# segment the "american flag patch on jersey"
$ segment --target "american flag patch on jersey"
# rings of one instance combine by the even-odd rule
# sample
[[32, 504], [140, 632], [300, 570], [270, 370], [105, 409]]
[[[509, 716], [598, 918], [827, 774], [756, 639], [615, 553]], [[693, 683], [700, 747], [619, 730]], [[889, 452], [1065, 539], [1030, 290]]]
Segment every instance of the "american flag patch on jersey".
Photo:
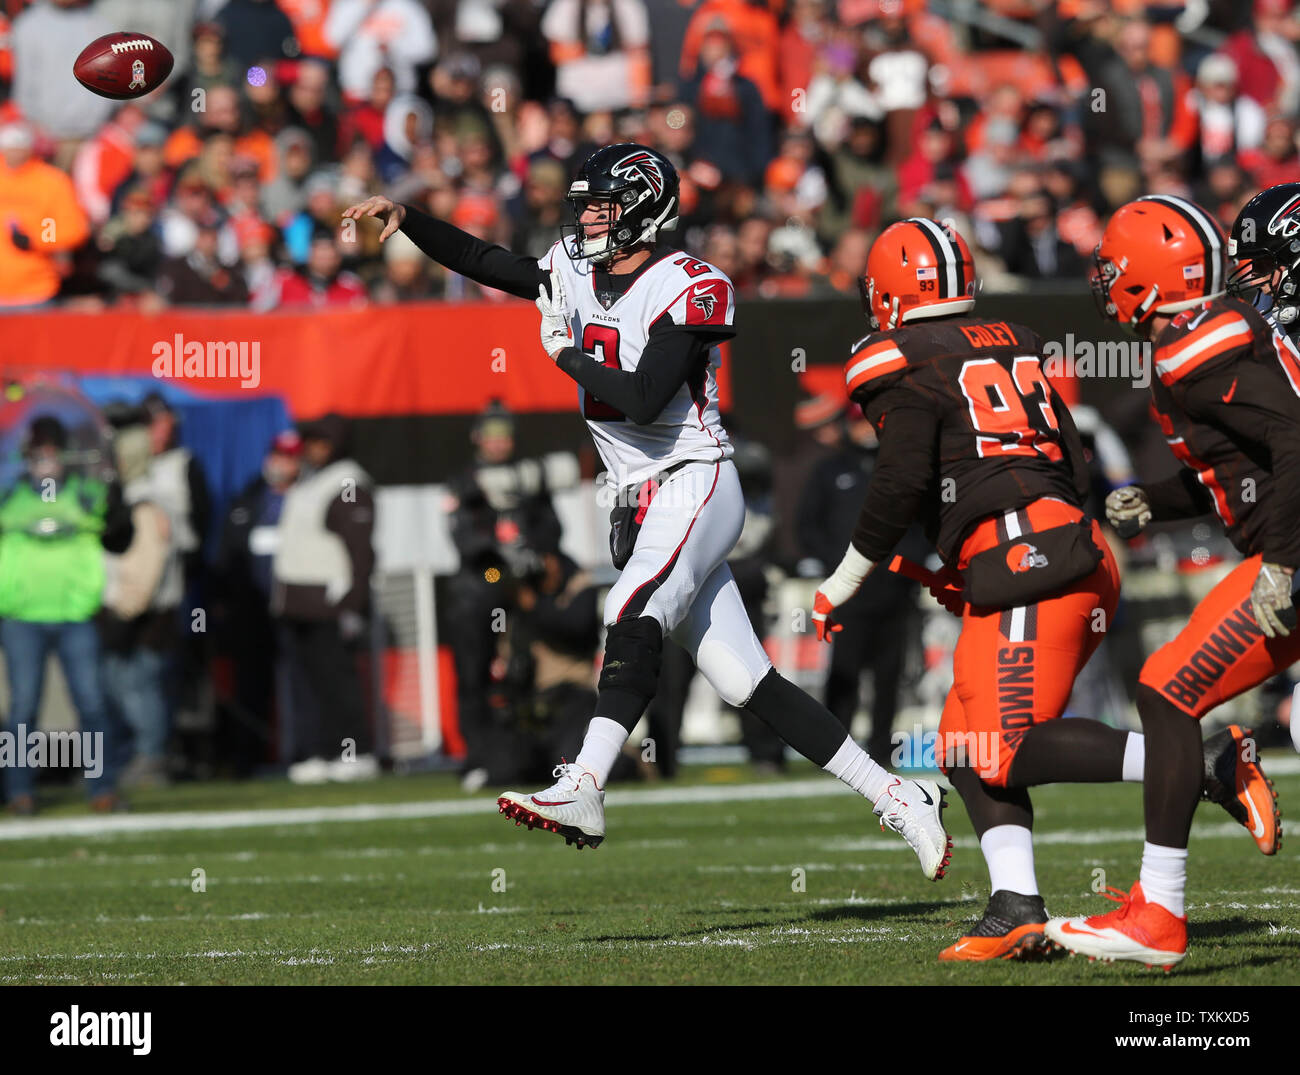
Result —
[[937, 280], [938, 276], [938, 272], [937, 267], [931, 266], [916, 268], [916, 278], [918, 281], [925, 280]]

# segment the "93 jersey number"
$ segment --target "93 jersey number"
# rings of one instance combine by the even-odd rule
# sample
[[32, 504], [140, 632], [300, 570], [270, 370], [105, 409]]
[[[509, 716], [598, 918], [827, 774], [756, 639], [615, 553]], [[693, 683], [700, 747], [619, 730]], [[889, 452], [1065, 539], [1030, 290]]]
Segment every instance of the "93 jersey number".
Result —
[[971, 424], [975, 434], [977, 454], [982, 458], [1006, 456], [1036, 457], [1057, 463], [1063, 459], [1058, 422], [1051, 405], [1048, 382], [1040, 367], [1039, 357], [1015, 356], [1010, 371], [994, 358], [971, 359], [963, 364], [959, 377], [959, 384], [967, 402]]

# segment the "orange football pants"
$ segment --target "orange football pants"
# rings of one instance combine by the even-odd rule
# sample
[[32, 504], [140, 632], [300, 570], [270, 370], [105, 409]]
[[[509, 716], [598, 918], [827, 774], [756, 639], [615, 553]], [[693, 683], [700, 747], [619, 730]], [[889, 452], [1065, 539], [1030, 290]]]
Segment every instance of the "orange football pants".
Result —
[[[954, 655], [954, 683], [945, 703], [940, 726], [940, 759], [955, 746], [964, 747], [968, 761], [986, 783], [1004, 787], [1018, 747], [1029, 728], [1062, 715], [1076, 677], [1093, 653], [1110, 625], [1119, 597], [1119, 570], [1097, 522], [1093, 520], [1091, 536], [1104, 557], [1094, 570], [1058, 596], [1019, 608], [975, 613], [968, 604]], [[963, 543], [957, 567], [964, 571], [973, 556], [1019, 533], [1026, 534], [1079, 520], [1083, 512], [1057, 499], [1041, 499], [1015, 512], [982, 521]]]
[[1183, 631], [1147, 659], [1140, 674], [1140, 683], [1152, 689], [1182, 711], [1198, 719], [1223, 702], [1265, 682], [1300, 659], [1300, 630], [1282, 638], [1268, 639], [1256, 623], [1251, 606], [1251, 594], [1263, 557], [1255, 554], [1233, 569], [1196, 607]]

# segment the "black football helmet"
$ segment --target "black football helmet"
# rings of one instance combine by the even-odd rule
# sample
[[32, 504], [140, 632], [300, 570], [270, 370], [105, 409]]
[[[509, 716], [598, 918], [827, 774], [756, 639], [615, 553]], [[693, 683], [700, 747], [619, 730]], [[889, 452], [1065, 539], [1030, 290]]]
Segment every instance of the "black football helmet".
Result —
[[[636, 143], [621, 143], [600, 148], [583, 163], [565, 196], [574, 214], [572, 243], [565, 243], [571, 257], [585, 258], [596, 264], [606, 264], [615, 253], [643, 243], [654, 243], [659, 232], [675, 228], [678, 218], [679, 180], [674, 166], [660, 153]], [[592, 201], [610, 203], [609, 224], [605, 233], [597, 237], [588, 237], [580, 216]]]
[[[1267, 310], [1279, 325], [1290, 327], [1300, 314], [1300, 181], [1272, 186], [1256, 195], [1241, 209], [1232, 226], [1226, 252], [1239, 261], [1228, 281], [1228, 292]], [[1271, 309], [1259, 300], [1261, 294], [1271, 297]]]

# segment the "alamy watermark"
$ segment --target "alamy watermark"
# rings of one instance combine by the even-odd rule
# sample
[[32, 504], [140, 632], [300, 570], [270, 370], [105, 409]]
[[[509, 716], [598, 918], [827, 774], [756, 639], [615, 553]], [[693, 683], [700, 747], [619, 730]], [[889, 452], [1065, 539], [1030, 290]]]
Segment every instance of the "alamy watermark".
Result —
[[26, 725], [19, 723], [14, 730], [0, 730], [0, 768], [82, 768], [86, 777], [97, 778], [103, 773], [104, 749], [103, 732], [69, 731], [44, 732], [36, 729], [27, 730]]
[[1128, 380], [1134, 388], [1147, 388], [1150, 384], [1153, 369], [1151, 344], [1147, 341], [1094, 341], [1076, 338], [1073, 333], [1067, 333], [1063, 342], [1053, 340], [1044, 342], [1042, 369], [1047, 378], [1071, 377], [1085, 379], [1099, 378]]
[[1001, 745], [999, 734], [990, 732], [964, 731], [943, 732], [935, 730], [925, 731], [917, 725], [911, 732], [895, 731], [891, 736], [892, 747], [890, 761], [894, 769], [920, 769], [951, 768], [962, 765], [973, 770], [983, 779], [991, 779], [1000, 771]]
[[176, 333], [172, 340], [158, 340], [152, 347], [153, 362], [151, 368], [154, 377], [167, 380], [190, 379], [238, 379], [242, 388], [256, 388], [260, 383], [260, 341], [210, 341], [186, 340], [181, 333]]

